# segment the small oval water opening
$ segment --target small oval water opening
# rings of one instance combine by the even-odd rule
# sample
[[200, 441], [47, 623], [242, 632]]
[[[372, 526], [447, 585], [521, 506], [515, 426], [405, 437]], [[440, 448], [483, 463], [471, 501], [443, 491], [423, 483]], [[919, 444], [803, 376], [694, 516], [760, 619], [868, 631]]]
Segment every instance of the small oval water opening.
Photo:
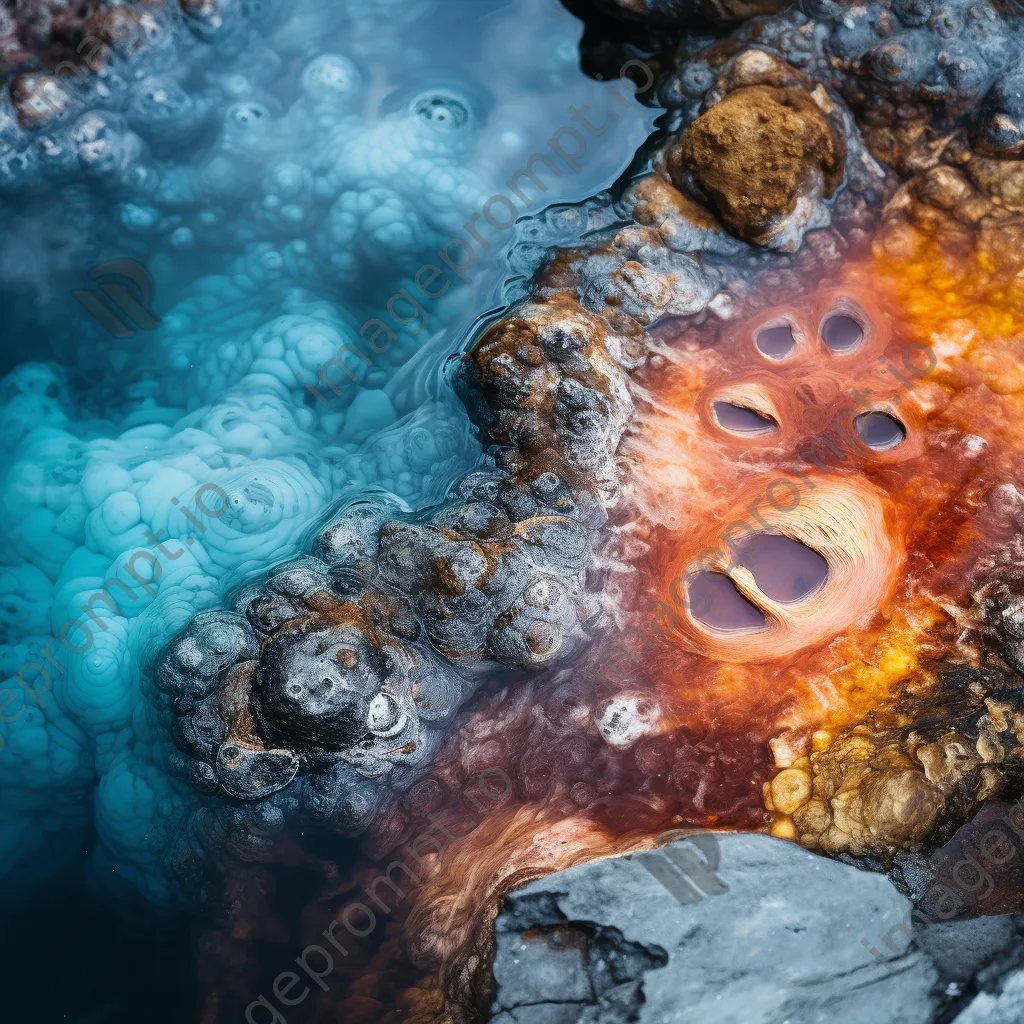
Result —
[[855, 347], [863, 339], [864, 332], [860, 323], [851, 316], [844, 314], [832, 314], [823, 323], [821, 329], [821, 337], [827, 347], [836, 352], [845, 352]]
[[828, 576], [828, 562], [813, 549], [787, 536], [775, 534], [758, 534], [745, 538], [734, 547], [735, 563], [750, 571], [759, 589], [769, 598], [780, 603], [791, 603], [807, 596], [823, 585]]
[[765, 627], [767, 620], [760, 610], [743, 596], [729, 577], [722, 574], [702, 571], [690, 578], [687, 587], [691, 614], [699, 621], [712, 628], [727, 631], [758, 629]]
[[899, 445], [906, 438], [906, 430], [898, 420], [884, 412], [868, 412], [854, 418], [854, 428], [859, 438], [867, 447], [880, 451], [889, 450]]
[[712, 404], [715, 416], [719, 424], [727, 430], [748, 435], [775, 433], [777, 426], [774, 420], [746, 407], [723, 401], [717, 401]]
[[789, 324], [763, 328], [757, 332], [755, 338], [755, 343], [758, 349], [769, 358], [778, 359], [784, 358], [794, 348], [796, 344], [792, 328]]

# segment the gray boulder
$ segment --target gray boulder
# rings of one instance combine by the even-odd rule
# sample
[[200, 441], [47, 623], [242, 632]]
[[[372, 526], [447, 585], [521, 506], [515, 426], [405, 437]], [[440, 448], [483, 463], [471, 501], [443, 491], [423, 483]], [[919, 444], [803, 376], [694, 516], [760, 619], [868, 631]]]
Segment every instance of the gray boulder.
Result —
[[[885, 878], [812, 854], [796, 845], [759, 834], [706, 834], [680, 839], [658, 850], [594, 861], [534, 882], [510, 894], [497, 922], [496, 991], [490, 1019], [501, 1024], [595, 1024], [625, 1021], [718, 1024], [925, 1024], [934, 1017], [937, 971], [925, 953], [911, 947], [910, 904]], [[880, 948], [873, 937], [887, 935], [890, 943]]]

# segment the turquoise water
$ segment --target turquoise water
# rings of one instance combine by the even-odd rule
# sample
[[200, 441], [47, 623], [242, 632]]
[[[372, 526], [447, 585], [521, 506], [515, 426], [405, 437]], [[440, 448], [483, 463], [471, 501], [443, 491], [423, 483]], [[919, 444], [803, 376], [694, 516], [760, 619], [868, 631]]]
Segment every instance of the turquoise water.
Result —
[[478, 325], [516, 297], [544, 252], [597, 226], [593, 208], [573, 205], [616, 182], [653, 126], [654, 114], [631, 98], [632, 86], [593, 82], [578, 70], [579, 23], [554, 0], [270, 0], [245, 4], [220, 24], [188, 28], [171, 4], [152, 3], [140, 36], [114, 48], [102, 75], [68, 75], [34, 127], [19, 127], [14, 110], [0, 111], [0, 283], [4, 305], [0, 408], [3, 533], [0, 545], [0, 766], [0, 942], [9, 979], [4, 1020], [89, 1022], [199, 1020], [191, 919], [163, 863], [197, 795], [167, 769], [172, 754], [149, 683], [153, 658], [197, 611], [224, 606], [230, 593], [295, 552], [338, 503], [371, 489], [390, 491], [410, 512], [435, 501], [480, 459], [481, 447], [444, 370]]

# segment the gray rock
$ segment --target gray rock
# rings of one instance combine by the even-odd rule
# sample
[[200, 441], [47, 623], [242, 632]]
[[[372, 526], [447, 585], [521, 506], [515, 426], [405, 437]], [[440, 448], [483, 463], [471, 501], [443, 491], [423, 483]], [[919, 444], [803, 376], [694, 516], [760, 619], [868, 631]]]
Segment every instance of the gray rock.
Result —
[[[627, 1020], [661, 1024], [699, 1020], [704, 1024], [925, 1024], [934, 1014], [937, 971], [923, 951], [910, 949], [909, 902], [882, 876], [816, 856], [791, 843], [756, 834], [722, 834], [684, 838], [661, 850], [591, 862], [536, 881], [510, 894], [497, 923], [496, 992], [491, 1019], [506, 1024], [595, 1024]], [[871, 949], [870, 935], [893, 933], [897, 952], [886, 957]]]
[[978, 994], [965, 1010], [956, 1017], [953, 1024], [1019, 1024], [1024, 1018], [1024, 969], [1019, 969], [1006, 978], [1000, 991], [996, 994], [984, 992]]
[[915, 937], [935, 965], [942, 979], [957, 982], [968, 981], [1014, 942], [1018, 930], [1012, 915], [1003, 915], [977, 918], [947, 923], [938, 923], [914, 929]]

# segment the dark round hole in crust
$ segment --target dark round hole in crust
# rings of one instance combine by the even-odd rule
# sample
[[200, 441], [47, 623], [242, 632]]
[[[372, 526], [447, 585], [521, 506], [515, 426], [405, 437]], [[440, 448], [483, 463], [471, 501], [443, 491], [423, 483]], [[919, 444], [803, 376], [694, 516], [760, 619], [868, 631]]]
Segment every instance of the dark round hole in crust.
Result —
[[727, 631], [761, 629], [766, 625], [765, 616], [741, 594], [729, 577], [722, 574], [703, 571], [691, 577], [687, 585], [690, 610], [695, 619], [712, 628]]
[[722, 401], [717, 401], [712, 404], [718, 422], [724, 429], [738, 433], [753, 435], [773, 433], [778, 429], [775, 421], [749, 408]]
[[760, 590], [771, 599], [783, 603], [794, 602], [807, 596], [822, 586], [828, 576], [828, 562], [813, 549], [787, 536], [779, 534], [756, 534], [745, 538], [734, 546], [734, 557], [737, 564], [749, 570]]
[[861, 341], [864, 335], [863, 327], [856, 319], [846, 314], [835, 313], [828, 316], [822, 324], [821, 329], [821, 337], [827, 347], [836, 352], [843, 352], [851, 350]]
[[755, 344], [762, 353], [770, 358], [779, 359], [784, 358], [796, 345], [792, 327], [788, 324], [763, 328], [756, 333]]
[[875, 451], [885, 451], [898, 446], [906, 438], [906, 430], [897, 419], [883, 412], [873, 411], [856, 416], [853, 422], [855, 430], [862, 443]]

